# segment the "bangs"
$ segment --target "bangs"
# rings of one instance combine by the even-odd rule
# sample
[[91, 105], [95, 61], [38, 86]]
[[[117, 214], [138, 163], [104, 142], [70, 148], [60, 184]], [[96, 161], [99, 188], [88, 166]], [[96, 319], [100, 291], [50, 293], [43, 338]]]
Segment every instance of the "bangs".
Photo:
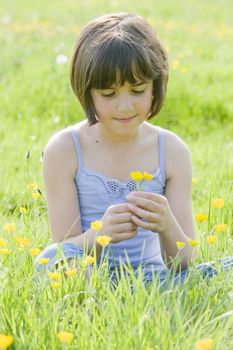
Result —
[[89, 88], [106, 89], [114, 85], [121, 86], [127, 81], [132, 85], [142, 81], [143, 82], [153, 79], [154, 75], [146, 55], [143, 55], [143, 50], [131, 42], [129, 43], [116, 38], [114, 39], [101, 48], [97, 54], [93, 56], [92, 68], [90, 76]]

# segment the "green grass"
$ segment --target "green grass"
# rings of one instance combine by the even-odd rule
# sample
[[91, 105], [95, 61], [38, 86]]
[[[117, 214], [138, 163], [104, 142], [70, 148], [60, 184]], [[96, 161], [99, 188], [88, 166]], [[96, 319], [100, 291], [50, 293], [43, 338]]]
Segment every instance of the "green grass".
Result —
[[[199, 180], [193, 187], [193, 214], [206, 213], [208, 220], [202, 223], [196, 222], [197, 238], [200, 242], [200, 253], [197, 262], [214, 260], [222, 256], [233, 255], [232, 219], [233, 169], [233, 127], [232, 118], [233, 108], [232, 69], [233, 53], [232, 46], [233, 28], [232, 24], [233, 10], [232, 1], [171, 0], [163, 1], [144, 0], [141, 4], [130, 1], [119, 1], [69, 0], [56, 2], [16, 0], [11, 2], [2, 0], [0, 6], [0, 39], [1, 45], [0, 68], [0, 157], [1, 161], [0, 212], [1, 237], [7, 241], [7, 248], [12, 249], [9, 255], [0, 254], [0, 334], [10, 334], [14, 336], [14, 342], [10, 349], [63, 349], [55, 334], [64, 330], [74, 333], [74, 340], [68, 349], [134, 349], [143, 350], [147, 347], [161, 350], [172, 349], [183, 350], [195, 349], [195, 342], [202, 338], [213, 338], [215, 349], [233, 349], [233, 322], [232, 273], [221, 273], [208, 282], [202, 281], [198, 283], [191, 275], [182, 287], [178, 286], [163, 292], [154, 284], [145, 289], [140, 278], [134, 281], [136, 293], [130, 294], [129, 279], [123, 278], [115, 292], [111, 290], [104, 268], [96, 272], [91, 283], [85, 280], [82, 272], [77, 278], [64, 280], [60, 289], [54, 290], [49, 286], [38, 289], [33, 283], [33, 260], [27, 249], [17, 250], [14, 237], [23, 236], [31, 239], [29, 247], [38, 247], [42, 249], [51, 243], [45, 201], [43, 196], [37, 201], [32, 200], [27, 183], [36, 182], [44, 195], [40, 160], [44, 145], [53, 133], [84, 118], [84, 113], [71, 91], [69, 80], [69, 64], [57, 65], [55, 61], [58, 54], [65, 54], [70, 58], [77, 33], [86, 22], [99, 15], [110, 12], [131, 11], [145, 16], [157, 32], [168, 49], [170, 72], [167, 98], [163, 110], [152, 122], [177, 132], [191, 148], [193, 160], [193, 176]], [[229, 225], [224, 233], [214, 233], [218, 238], [218, 243], [211, 245], [206, 244], [206, 236], [213, 233], [213, 225], [224, 222]], [[220, 210], [213, 209], [210, 202], [214, 198], [225, 198], [225, 207]], [[17, 230], [7, 235], [2, 228], [6, 222], [16, 222]], [[25, 206], [29, 211], [24, 216], [19, 213], [19, 206]], [[30, 156], [27, 163], [27, 154], [30, 149]]]

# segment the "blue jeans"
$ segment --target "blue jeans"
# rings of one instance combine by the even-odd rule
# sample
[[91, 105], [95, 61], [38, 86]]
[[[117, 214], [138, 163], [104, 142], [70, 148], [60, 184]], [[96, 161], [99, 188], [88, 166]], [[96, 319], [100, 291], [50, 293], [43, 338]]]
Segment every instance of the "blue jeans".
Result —
[[[178, 283], [182, 284], [190, 273], [194, 274], [199, 280], [203, 278], [210, 278], [217, 274], [216, 263], [214, 262], [206, 262], [185, 269], [179, 272], [175, 272], [166, 268], [161, 270], [156, 269], [156, 267], [150, 264], [143, 265], [138, 268], [134, 268], [134, 276], [137, 277], [140, 270], [143, 276], [143, 281], [146, 287], [155, 280], [157, 280], [159, 286], [164, 290], [171, 286], [177, 285]], [[80, 247], [72, 243], [54, 243], [43, 250], [37, 258], [35, 264], [35, 276], [34, 281], [41, 280], [41, 277], [45, 276], [47, 272], [56, 269], [56, 265], [61, 261], [65, 259], [82, 259], [84, 252]], [[223, 271], [228, 271], [232, 268], [233, 273], [233, 257], [226, 257], [222, 259], [217, 259], [220, 266]], [[109, 269], [109, 276], [114, 285], [116, 285], [122, 272], [119, 268], [111, 267]], [[43, 258], [48, 258], [49, 260], [46, 265], [39, 264], [38, 261]]]

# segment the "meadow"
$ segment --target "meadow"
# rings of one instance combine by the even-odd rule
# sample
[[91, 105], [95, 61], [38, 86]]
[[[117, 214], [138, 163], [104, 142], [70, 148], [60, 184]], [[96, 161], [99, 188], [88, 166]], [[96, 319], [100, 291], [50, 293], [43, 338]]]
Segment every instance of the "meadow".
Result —
[[231, 350], [233, 345], [233, 271], [221, 272], [210, 280], [197, 281], [191, 274], [182, 286], [171, 286], [164, 292], [155, 283], [145, 288], [140, 277], [133, 280], [135, 292], [131, 294], [129, 278], [122, 278], [116, 290], [112, 290], [103, 265], [98, 271], [95, 266], [92, 281], [84, 279], [84, 267], [80, 274], [39, 286], [33, 283], [35, 256], [52, 242], [48, 221], [42, 173], [42, 156], [43, 149], [50, 136], [59, 130], [86, 117], [71, 90], [69, 79], [69, 65], [75, 39], [84, 24], [95, 17], [110, 12], [133, 12], [144, 16], [158, 33], [168, 51], [170, 71], [167, 98], [163, 109], [152, 122], [177, 133], [188, 145], [192, 153], [193, 165], [193, 209], [199, 253], [196, 263], [216, 260], [221, 257], [233, 256], [233, 222], [232, 218], [233, 196], [233, 72], [232, 68], [233, 56], [233, 6], [231, 0], [187, 0], [146, 0], [142, 2], [109, 0], [64, 0], [56, 1], [35, 0], [31, 2], [24, 0], [0, 1], [0, 161], [0, 349], [35, 350], [42, 349], [135, 350], [194, 350], [198, 349]]

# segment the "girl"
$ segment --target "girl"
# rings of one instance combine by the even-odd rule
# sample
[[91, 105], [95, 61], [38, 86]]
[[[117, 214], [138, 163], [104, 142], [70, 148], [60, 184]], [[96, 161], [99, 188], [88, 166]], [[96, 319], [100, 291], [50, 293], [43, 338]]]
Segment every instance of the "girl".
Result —
[[[141, 16], [125, 13], [104, 15], [88, 23], [81, 33], [75, 46], [71, 66], [71, 85], [83, 108], [87, 119], [63, 130], [54, 135], [45, 147], [43, 165], [49, 217], [54, 244], [46, 248], [37, 259], [36, 268], [38, 272], [46, 268], [38, 262], [43, 258], [49, 258], [46, 269], [54, 270], [57, 263], [65, 257], [69, 261], [78, 261], [86, 250], [90, 255], [95, 248], [99, 264], [103, 256], [107, 255], [109, 270], [119, 269], [122, 264], [131, 265], [136, 273], [137, 267], [143, 267], [146, 281], [152, 280], [154, 274], [167, 272], [178, 252], [177, 242], [181, 241], [183, 245], [179, 268], [184, 271], [176, 276], [183, 278], [186, 273], [186, 267], [196, 255], [196, 248], [190, 245], [190, 240], [195, 240], [191, 202], [192, 169], [190, 153], [185, 143], [174, 133], [151, 124], [147, 121], [158, 114], [161, 109], [165, 99], [168, 77], [168, 65], [166, 53], [160, 41], [150, 26]], [[137, 183], [129, 177], [135, 170], [152, 174], [154, 179], [146, 182], [142, 191], [137, 191]], [[104, 233], [112, 240], [104, 250], [97, 242], [97, 237]], [[100, 219], [103, 227], [98, 231], [90, 227], [91, 223]]]

